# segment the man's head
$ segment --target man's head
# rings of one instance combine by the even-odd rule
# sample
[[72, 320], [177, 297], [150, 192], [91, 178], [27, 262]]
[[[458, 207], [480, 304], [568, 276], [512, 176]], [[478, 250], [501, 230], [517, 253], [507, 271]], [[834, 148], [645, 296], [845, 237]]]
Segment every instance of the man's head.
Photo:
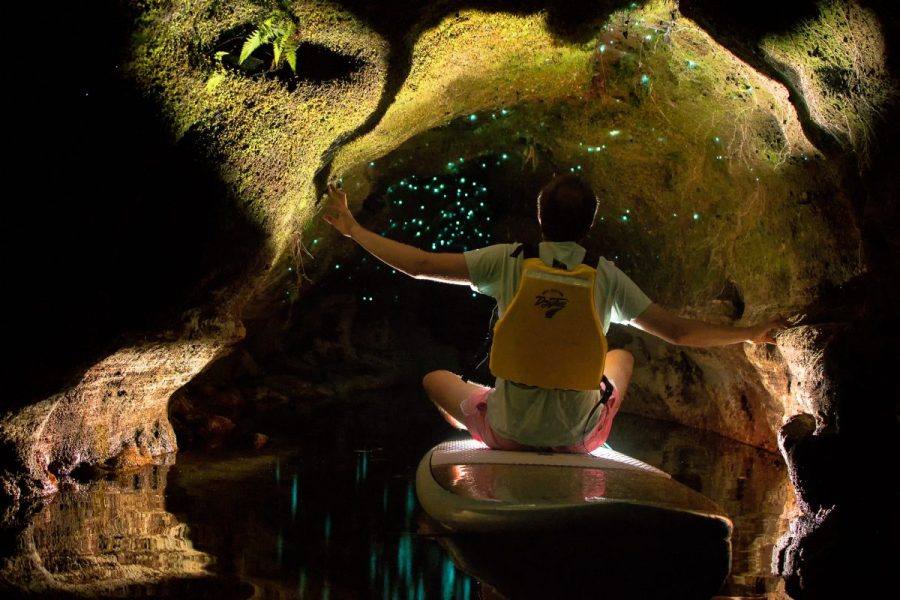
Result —
[[580, 241], [586, 236], [592, 226], [598, 205], [597, 197], [587, 183], [574, 174], [565, 174], [555, 178], [543, 187], [538, 196], [538, 220], [541, 226], [544, 239], [548, 241]]

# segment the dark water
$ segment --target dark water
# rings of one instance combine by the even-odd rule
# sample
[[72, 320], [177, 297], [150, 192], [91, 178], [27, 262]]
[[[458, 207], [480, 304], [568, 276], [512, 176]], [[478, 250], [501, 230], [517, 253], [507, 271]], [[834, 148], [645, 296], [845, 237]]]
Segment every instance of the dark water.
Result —
[[[387, 395], [319, 408], [272, 440], [264, 450], [213, 454], [182, 451], [174, 465], [155, 467], [66, 490], [6, 528], [0, 577], [5, 597], [26, 594], [69, 596], [158, 596], [228, 598], [496, 598], [499, 593], [463, 572], [451, 559], [452, 541], [436, 534], [435, 525], [418, 509], [413, 482], [414, 468], [426, 450], [452, 433], [430, 409], [407, 411], [410, 402], [426, 402], [417, 397]], [[671, 472], [675, 478], [715, 500], [734, 520], [732, 573], [719, 594], [725, 597], [781, 597], [780, 581], [768, 574], [772, 546], [784, 527], [783, 511], [790, 492], [779, 457], [715, 436], [672, 425], [623, 415], [614, 429], [611, 446]], [[554, 573], [537, 574], [552, 582]]]

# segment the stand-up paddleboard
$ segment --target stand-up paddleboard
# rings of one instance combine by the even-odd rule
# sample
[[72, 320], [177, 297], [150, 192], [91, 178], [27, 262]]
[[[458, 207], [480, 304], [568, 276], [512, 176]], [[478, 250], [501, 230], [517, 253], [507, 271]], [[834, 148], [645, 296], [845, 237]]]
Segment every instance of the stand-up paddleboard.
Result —
[[729, 541], [732, 525], [726, 514], [705, 496], [675, 481], [666, 473], [641, 461], [609, 449], [601, 448], [588, 455], [490, 450], [473, 439], [443, 442], [428, 452], [419, 463], [416, 479], [417, 495], [425, 511], [450, 531], [469, 532], [518, 531], [557, 528], [573, 525], [602, 525], [604, 521], [621, 525], [621, 520], [676, 524], [680, 533], [693, 533], [719, 540]]

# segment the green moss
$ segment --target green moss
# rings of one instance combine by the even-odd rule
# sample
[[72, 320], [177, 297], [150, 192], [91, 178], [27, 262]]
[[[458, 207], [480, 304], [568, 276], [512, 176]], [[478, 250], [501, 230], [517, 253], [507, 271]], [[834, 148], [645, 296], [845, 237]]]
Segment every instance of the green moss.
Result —
[[891, 79], [885, 61], [885, 42], [878, 19], [872, 11], [853, 2], [827, 0], [819, 4], [819, 14], [788, 33], [769, 37], [763, 41], [762, 48], [776, 67], [792, 81], [808, 107], [812, 120], [836, 139], [848, 150], [858, 153], [862, 162], [867, 162], [869, 147], [884, 107], [897, 97], [897, 84]]
[[[827, 212], [796, 203], [794, 190], [815, 187], [842, 199], [838, 180], [826, 170], [803, 167], [822, 158], [803, 133], [787, 90], [745, 65], [688, 20], [672, 17], [670, 2], [656, 2], [612, 15], [588, 44], [565, 43], [549, 34], [543, 15], [519, 16], [465, 9], [427, 29], [415, 24], [410, 71], [389, 108], [371, 132], [337, 148], [332, 174], [345, 177], [354, 204], [409, 167], [436, 172], [453, 159], [507, 151], [522, 170], [577, 171], [592, 182], [604, 201], [595, 240], [620, 256], [617, 262], [659, 301], [673, 306], [700, 305], [718, 296], [723, 281], [734, 281], [749, 304], [799, 305], [823, 278], [839, 280], [854, 274], [853, 234], [836, 241], [813, 235], [797, 236], [788, 224], [801, 218], [803, 231], [830, 231], [836, 226]], [[295, 3], [304, 38], [360, 59], [362, 70], [343, 80], [299, 82], [294, 90], [278, 81], [225, 70], [213, 59], [224, 34], [259, 22], [269, 8], [251, 3], [182, 2], [150, 10], [138, 28], [130, 71], [143, 88], [160, 99], [175, 136], [190, 136], [218, 166], [246, 215], [269, 234], [270, 286], [294, 299], [304, 247], [317, 257], [301, 266], [312, 279], [336, 256], [329, 243], [333, 236], [318, 220], [312, 181], [330, 148], [364, 122], [376, 107], [387, 80], [388, 45], [349, 14], [325, 2]], [[877, 86], [847, 95], [845, 86], [859, 74], [837, 57], [848, 23], [870, 23], [858, 8], [841, 24], [835, 3], [826, 3], [821, 18], [780, 39], [767, 41], [766, 51], [786, 64], [803, 66], [821, 86], [821, 94], [837, 99], [842, 115], [862, 115], [858, 98], [879, 99]], [[817, 247], [833, 254], [827, 269], [817, 264]]]

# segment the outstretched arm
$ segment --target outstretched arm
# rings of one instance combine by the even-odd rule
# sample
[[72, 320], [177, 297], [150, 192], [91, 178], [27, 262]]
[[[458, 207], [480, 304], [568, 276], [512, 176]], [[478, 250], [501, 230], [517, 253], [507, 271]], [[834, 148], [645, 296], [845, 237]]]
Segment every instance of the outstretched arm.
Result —
[[775, 344], [773, 335], [787, 326], [787, 322], [781, 318], [745, 327], [712, 324], [680, 317], [655, 304], [651, 304], [640, 316], [633, 319], [632, 324], [672, 344], [697, 347], [719, 346], [743, 342]]
[[346, 193], [329, 183], [328, 190], [328, 198], [323, 217], [330, 224], [346, 237], [350, 237], [376, 258], [399, 271], [418, 279], [426, 279], [457, 284], [469, 284], [470, 277], [464, 256], [460, 253], [431, 253], [384, 237], [366, 229], [357, 222], [348, 208]]

